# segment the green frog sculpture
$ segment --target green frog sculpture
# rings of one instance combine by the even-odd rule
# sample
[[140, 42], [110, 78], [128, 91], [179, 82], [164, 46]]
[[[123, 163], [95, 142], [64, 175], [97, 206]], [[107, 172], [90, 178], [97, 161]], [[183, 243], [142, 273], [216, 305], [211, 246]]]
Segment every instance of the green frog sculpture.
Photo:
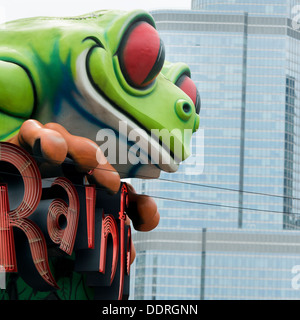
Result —
[[[168, 172], [175, 172], [181, 162], [190, 155], [190, 144], [192, 135], [199, 127], [200, 98], [196, 86], [192, 80], [189, 67], [183, 63], [172, 63], [165, 61], [165, 47], [157, 32], [152, 15], [140, 10], [130, 12], [116, 11], [100, 11], [76, 17], [39, 17], [6, 22], [0, 33], [0, 141], [13, 143], [34, 155], [40, 155], [46, 163], [52, 166], [59, 166], [67, 157], [71, 158], [79, 171], [86, 172], [89, 179], [115, 193], [119, 190], [122, 178], [142, 177], [147, 178], [157, 178], [162, 170]], [[159, 214], [153, 199], [144, 195], [137, 195], [129, 184], [129, 202], [136, 202], [135, 209], [128, 215], [137, 231], [149, 231], [156, 227], [159, 220]], [[42, 176], [47, 176], [47, 171], [41, 168]]]

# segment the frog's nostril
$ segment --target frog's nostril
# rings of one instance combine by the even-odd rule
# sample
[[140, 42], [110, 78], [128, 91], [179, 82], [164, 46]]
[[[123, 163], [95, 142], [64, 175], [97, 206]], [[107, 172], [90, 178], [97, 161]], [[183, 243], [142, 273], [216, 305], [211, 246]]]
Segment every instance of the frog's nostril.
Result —
[[191, 112], [191, 108], [190, 104], [186, 103], [184, 103], [182, 107], [183, 111], [188, 114]]
[[192, 115], [192, 111], [193, 109], [191, 105], [187, 102], [185, 100], [179, 99], [176, 103], [175, 107], [176, 111], [176, 112], [179, 117], [180, 118], [185, 121], [189, 120]]

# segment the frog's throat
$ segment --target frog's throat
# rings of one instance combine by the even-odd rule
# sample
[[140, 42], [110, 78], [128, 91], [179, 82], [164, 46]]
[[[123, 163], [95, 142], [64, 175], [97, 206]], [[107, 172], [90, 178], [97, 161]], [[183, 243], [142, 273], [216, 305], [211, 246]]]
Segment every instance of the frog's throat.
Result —
[[[76, 84], [83, 98], [88, 102], [91, 114], [101, 114], [101, 122], [105, 123], [109, 127], [118, 132], [120, 126], [120, 122], [126, 122], [127, 124], [128, 131], [135, 131], [140, 138], [139, 145], [143, 151], [147, 153], [149, 149], [155, 156], [159, 155], [160, 163], [157, 164], [160, 169], [167, 172], [176, 172], [178, 169], [180, 161], [178, 161], [172, 156], [172, 152], [164, 145], [160, 145], [159, 140], [152, 136], [143, 128], [141, 124], [128, 117], [127, 115], [120, 111], [120, 107], [110, 102], [105, 96], [100, 94], [93, 86], [88, 76], [88, 72], [86, 64], [89, 49], [87, 49], [78, 57], [76, 65], [77, 73]], [[148, 159], [153, 163], [155, 163], [156, 159], [152, 159], [151, 153]]]

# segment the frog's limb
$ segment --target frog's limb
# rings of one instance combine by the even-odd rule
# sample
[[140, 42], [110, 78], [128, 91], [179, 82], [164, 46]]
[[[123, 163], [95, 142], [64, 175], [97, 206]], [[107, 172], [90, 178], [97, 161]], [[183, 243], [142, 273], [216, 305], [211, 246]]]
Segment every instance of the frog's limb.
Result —
[[130, 219], [132, 220], [134, 228], [139, 231], [150, 231], [157, 227], [160, 219], [160, 215], [157, 209], [157, 206], [154, 200], [150, 197], [146, 195], [138, 195], [132, 185], [128, 184], [129, 207], [127, 213]]
[[35, 89], [29, 73], [25, 68], [15, 63], [0, 60], [0, 121], [1, 125], [0, 130], [0, 140], [7, 140], [19, 130], [23, 122], [31, 116], [34, 110], [35, 102]]
[[[97, 181], [96, 182], [114, 193], [118, 192], [120, 185], [120, 176], [112, 166], [106, 161], [106, 163], [98, 163], [97, 158], [97, 153], [101, 152], [101, 151], [96, 143], [88, 139], [72, 135], [60, 125], [55, 123], [51, 123], [44, 125], [35, 120], [27, 120], [21, 127], [18, 135], [11, 139], [9, 142], [16, 144], [24, 148], [33, 153], [36, 151], [48, 162], [55, 165], [61, 164], [65, 159], [67, 155], [71, 157], [77, 166], [78, 169], [83, 172], [90, 172], [90, 177]], [[38, 145], [38, 150], [36, 149]]]
[[[19, 133], [9, 141], [33, 152], [37, 142], [39, 142], [40, 152], [47, 161], [53, 164], [59, 164], [65, 159], [67, 155], [73, 159], [79, 169], [85, 172], [89, 171], [92, 178], [99, 184], [114, 192], [118, 191], [120, 187], [120, 178], [117, 172], [108, 162], [99, 164], [97, 161], [97, 153], [99, 149], [98, 145], [88, 139], [72, 135], [60, 125], [55, 123], [50, 123], [43, 125], [39, 122], [35, 120], [27, 120], [22, 124]], [[135, 229], [139, 231], [149, 231], [153, 229], [159, 224], [160, 216], [155, 201], [149, 196], [137, 194], [132, 186], [128, 184], [129, 205], [128, 212], [128, 216], [131, 220]], [[131, 263], [134, 261], [136, 254], [135, 248], [133, 243], [131, 243]], [[128, 218], [126, 223], [131, 224]]]
[[44, 126], [44, 128], [52, 130], [58, 132], [62, 135], [66, 142], [68, 147], [68, 154], [74, 161], [81, 171], [86, 172], [90, 172], [90, 176], [95, 179], [97, 183], [105, 187], [114, 193], [118, 192], [120, 187], [120, 177], [117, 171], [106, 161], [102, 163], [98, 163], [98, 153], [101, 153], [103, 158], [104, 156], [101, 150], [97, 144], [89, 139], [82, 137], [72, 135], [64, 128], [60, 125], [55, 123], [49, 123]]
[[54, 165], [58, 165], [62, 163], [65, 159], [68, 151], [67, 144], [65, 140], [58, 132], [47, 129], [45, 129], [41, 123], [35, 120], [28, 120], [23, 123], [21, 127], [18, 135], [9, 141], [10, 142], [17, 144], [31, 152], [35, 150], [37, 142], [41, 143], [40, 144], [40, 150], [43, 157], [46, 161]]

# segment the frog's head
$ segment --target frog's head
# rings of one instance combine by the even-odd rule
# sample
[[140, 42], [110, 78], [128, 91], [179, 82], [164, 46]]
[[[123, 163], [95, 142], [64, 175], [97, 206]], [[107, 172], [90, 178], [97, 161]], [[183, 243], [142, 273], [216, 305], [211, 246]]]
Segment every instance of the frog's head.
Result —
[[[199, 127], [200, 98], [195, 84], [191, 79], [191, 74], [188, 66], [182, 63], [171, 64], [165, 61], [165, 48], [155, 27], [155, 23], [151, 15], [143, 11], [124, 12], [114, 11], [110, 11], [96, 14], [99, 29], [81, 42], [85, 45], [85, 50], [81, 53], [76, 61], [76, 83], [82, 95], [88, 102], [89, 112], [106, 124], [105, 125], [121, 135], [125, 132], [120, 132], [120, 121], [125, 121], [127, 125], [127, 134], [131, 133], [131, 137], [137, 137], [139, 157], [145, 156], [149, 162], [147, 167], [157, 168], [150, 174], [156, 176], [160, 170], [171, 172], [176, 171], [180, 162], [186, 159], [190, 153], [190, 143], [192, 135]], [[136, 152], [132, 142], [128, 148], [129, 152]], [[134, 169], [129, 176], [135, 176], [138, 170]]]

